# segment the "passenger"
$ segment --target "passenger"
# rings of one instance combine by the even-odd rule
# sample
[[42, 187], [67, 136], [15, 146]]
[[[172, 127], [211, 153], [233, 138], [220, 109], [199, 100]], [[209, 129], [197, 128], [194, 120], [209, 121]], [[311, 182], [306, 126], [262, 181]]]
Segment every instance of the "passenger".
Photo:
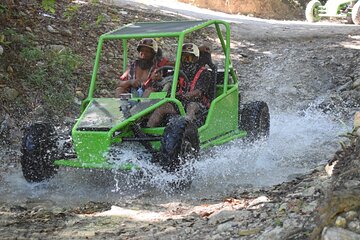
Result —
[[139, 97], [141, 97], [143, 92], [143, 84], [153, 77], [159, 67], [170, 64], [167, 58], [163, 58], [161, 49], [158, 48], [157, 42], [153, 39], [149, 38], [145, 38], [140, 41], [137, 47], [137, 51], [139, 52], [139, 58], [136, 60], [130, 63], [126, 71], [120, 76], [120, 80], [115, 93], [116, 97], [119, 97], [121, 93], [136, 92]]
[[[187, 77], [187, 79], [180, 76], [178, 84], [178, 89], [175, 97], [180, 100], [184, 106], [188, 118], [193, 122], [196, 118], [196, 114], [209, 108], [210, 104], [209, 97], [209, 82], [211, 79], [211, 74], [203, 64], [198, 62], [200, 53], [198, 47], [192, 43], [187, 43], [182, 45], [181, 69]], [[177, 110], [172, 103], [166, 103], [154, 111], [151, 115], [147, 123], [147, 127], [154, 127], [159, 126], [164, 118], [166, 114], [178, 114]]]

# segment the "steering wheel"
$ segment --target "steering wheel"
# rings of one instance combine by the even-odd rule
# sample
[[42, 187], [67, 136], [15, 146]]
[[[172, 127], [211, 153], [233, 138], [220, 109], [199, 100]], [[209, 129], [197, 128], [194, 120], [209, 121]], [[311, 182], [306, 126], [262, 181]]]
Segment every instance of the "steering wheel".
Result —
[[[171, 91], [171, 87], [173, 79], [174, 71], [171, 71], [173, 72], [169, 74], [160, 81], [152, 81], [153, 85], [155, 85], [154, 87], [158, 90], [159, 90], [170, 93], [169, 92]], [[156, 72], [164, 70], [174, 70], [175, 67], [174, 66], [166, 65], [157, 69]], [[185, 73], [181, 70], [179, 70], [179, 76], [181, 76], [185, 78], [188, 83], [189, 81], [189, 80]]]

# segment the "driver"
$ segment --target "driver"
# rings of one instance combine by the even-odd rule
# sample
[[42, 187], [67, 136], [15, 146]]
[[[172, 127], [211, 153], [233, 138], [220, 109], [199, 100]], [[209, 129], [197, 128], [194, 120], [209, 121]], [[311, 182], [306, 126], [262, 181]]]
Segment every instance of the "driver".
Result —
[[[178, 87], [176, 98], [180, 100], [184, 105], [187, 117], [192, 121], [194, 121], [198, 112], [209, 108], [210, 104], [209, 97], [209, 82], [211, 79], [211, 74], [204, 65], [205, 64], [199, 62], [199, 49], [194, 43], [186, 43], [182, 45], [181, 69], [188, 78], [181, 77], [179, 78]], [[147, 127], [155, 127], [159, 126], [166, 114], [177, 114], [178, 112], [172, 103], [166, 103], [154, 111], [151, 115], [147, 123]]]
[[156, 71], [156, 69], [160, 67], [165, 65], [169, 65], [169, 62], [167, 58], [163, 58], [161, 49], [158, 48], [158, 44], [154, 39], [150, 38], [143, 38], [139, 43], [137, 47], [137, 51], [139, 52], [139, 57], [134, 61], [130, 63], [126, 71], [120, 76], [120, 80], [116, 89], [116, 97], [118, 97], [123, 93], [134, 92], [136, 91], [138, 96], [141, 97], [143, 91], [142, 87], [144, 83], [148, 81]]

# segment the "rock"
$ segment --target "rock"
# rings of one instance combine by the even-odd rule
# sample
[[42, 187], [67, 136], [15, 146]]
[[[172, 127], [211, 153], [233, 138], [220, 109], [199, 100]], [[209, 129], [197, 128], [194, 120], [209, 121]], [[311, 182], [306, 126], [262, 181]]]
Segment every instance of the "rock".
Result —
[[85, 95], [82, 91], [78, 90], [76, 92], [76, 96], [81, 100], [83, 100], [85, 97]]
[[341, 92], [349, 89], [352, 84], [352, 81], [351, 80], [346, 83], [342, 85], [336, 90], [337, 92]]
[[0, 114], [0, 135], [5, 134], [6, 131], [7, 133], [9, 126], [9, 118], [10, 118], [9, 114], [8, 114], [4, 112], [1, 116]]
[[106, 89], [101, 89], [100, 92], [101, 95], [104, 96], [111, 96], [111, 93]]
[[66, 47], [63, 45], [49, 45], [49, 49], [57, 52], [61, 52], [61, 51], [65, 50]]
[[347, 189], [354, 189], [358, 187], [359, 185], [360, 187], [360, 180], [349, 180], [345, 182], [344, 185]]
[[0, 57], [4, 52], [4, 50], [2, 46], [0, 44]]
[[283, 228], [286, 229], [301, 229], [303, 225], [303, 223], [299, 217], [291, 217], [293, 218], [285, 219], [283, 223]]
[[13, 74], [14, 72], [14, 70], [10, 64], [7, 68], [7, 72], [10, 74]]
[[318, 201], [316, 200], [314, 201], [309, 203], [304, 206], [301, 210], [303, 213], [310, 213], [316, 210], [318, 203]]
[[352, 88], [352, 89], [356, 89], [356, 88], [360, 87], [360, 79], [357, 79], [354, 83], [353, 81]]
[[26, 27], [25, 30], [29, 32], [32, 32], [32, 29], [30, 27]]
[[61, 35], [71, 37], [73, 35], [71, 31], [68, 29], [64, 29], [66, 30], [61, 31]]
[[346, 219], [344, 217], [338, 216], [335, 221], [335, 225], [338, 227], [345, 227], [347, 223]]
[[53, 26], [49, 25], [47, 27], [47, 31], [51, 33], [58, 33], [58, 32]]
[[32, 111], [32, 115], [33, 114], [36, 116], [41, 116], [45, 114], [45, 108], [44, 110], [43, 106], [38, 106]]
[[360, 128], [356, 130], [355, 134], [359, 137], [360, 137]]
[[235, 219], [234, 215], [234, 211], [224, 210], [210, 216], [208, 223], [211, 225], [214, 225]]
[[253, 229], [239, 230], [239, 236], [247, 236], [257, 234], [263, 229], [259, 228], [255, 228]]
[[211, 215], [211, 216], [209, 219], [208, 224], [213, 225], [219, 224], [224, 222], [236, 220], [237, 221], [243, 221], [251, 217], [252, 213], [249, 211], [244, 210], [242, 211], [223, 210], [215, 214]]
[[288, 203], [284, 202], [286, 203], [282, 203], [278, 209], [279, 212], [287, 212], [288, 208]]
[[349, 222], [347, 226], [349, 230], [350, 230], [359, 234], [360, 234], [360, 222], [358, 219], [357, 221], [353, 221]]
[[309, 197], [314, 196], [316, 189], [313, 185], [312, 187], [310, 187], [303, 191], [302, 195], [305, 197]]
[[321, 240], [356, 240], [360, 239], [360, 235], [356, 233], [341, 228], [331, 227], [325, 227], [322, 232], [321, 236]]
[[176, 232], [177, 229], [174, 227], [171, 226], [167, 227], [164, 231], [163, 229], [162, 234], [167, 234]]
[[360, 126], [360, 112], [356, 112], [354, 116], [354, 120], [353, 127], [355, 128], [359, 128]]
[[233, 227], [237, 226], [237, 223], [230, 221], [231, 222], [222, 223], [224, 224], [219, 224], [217, 227], [217, 232], [221, 234], [223, 232], [225, 232], [231, 230]]
[[106, 13], [102, 13], [101, 16], [107, 21], [111, 21], [111, 17], [107, 14]]
[[261, 234], [257, 239], [260, 240], [270, 240], [268, 239], [277, 240], [282, 240], [282, 234], [283, 228], [278, 226], [273, 229], [268, 230]]
[[212, 235], [210, 239], [213, 240], [222, 240], [225, 238], [223, 237], [219, 234], [214, 234], [216, 235]]
[[19, 92], [15, 89], [9, 87], [5, 87], [3, 90], [2, 95], [3, 96], [5, 101], [12, 101], [16, 99], [19, 95]]
[[339, 161], [335, 161], [330, 164], [328, 164], [325, 166], [325, 170], [328, 176], [332, 176], [334, 169], [334, 167], [337, 165], [335, 164]]
[[265, 196], [261, 196], [253, 200], [249, 203], [249, 208], [253, 208], [251, 207], [255, 208], [259, 207], [263, 203], [269, 202], [271, 200], [267, 197]]

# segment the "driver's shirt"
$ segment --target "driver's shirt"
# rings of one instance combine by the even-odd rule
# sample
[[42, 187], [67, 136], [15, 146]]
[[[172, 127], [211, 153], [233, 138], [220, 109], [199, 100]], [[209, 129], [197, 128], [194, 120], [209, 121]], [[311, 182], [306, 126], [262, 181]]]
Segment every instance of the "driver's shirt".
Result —
[[[210, 99], [210, 90], [209, 88], [211, 84], [209, 84], [211, 80], [211, 72], [206, 69], [204, 69], [201, 73], [199, 77], [196, 82], [194, 89], [198, 89], [202, 92], [203, 98], [198, 102], [200, 102], [207, 107], [208, 103], [205, 99]], [[190, 86], [191, 84], [194, 80], [196, 73], [200, 70], [202, 66], [198, 64], [193, 64], [195, 65], [190, 68], [192, 69], [184, 69], [184, 73], [188, 76], [190, 83], [186, 83], [187, 86], [185, 91], [187, 92], [190, 90]]]

